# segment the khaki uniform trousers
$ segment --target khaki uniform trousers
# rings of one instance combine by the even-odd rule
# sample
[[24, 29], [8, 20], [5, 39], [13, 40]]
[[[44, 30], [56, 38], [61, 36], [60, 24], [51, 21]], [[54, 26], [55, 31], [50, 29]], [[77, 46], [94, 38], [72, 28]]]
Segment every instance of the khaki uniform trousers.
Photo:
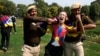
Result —
[[40, 52], [40, 45], [33, 47], [32, 47], [28, 45], [24, 44], [22, 48], [22, 56], [39, 56]]
[[84, 56], [84, 54], [83, 43], [81, 42], [74, 42], [70, 43], [68, 42], [64, 42], [64, 56], [73, 56], [73, 55], [73, 51], [75, 54], [74, 55], [77, 56]]

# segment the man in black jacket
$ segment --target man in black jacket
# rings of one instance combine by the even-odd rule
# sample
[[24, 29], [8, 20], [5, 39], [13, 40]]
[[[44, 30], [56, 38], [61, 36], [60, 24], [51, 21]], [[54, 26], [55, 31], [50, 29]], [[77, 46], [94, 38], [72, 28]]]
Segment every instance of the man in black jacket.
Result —
[[23, 26], [24, 32], [24, 44], [22, 48], [23, 54], [23, 56], [28, 56], [26, 55], [31, 56], [39, 56], [40, 50], [40, 44], [41, 38], [45, 33], [47, 29], [47, 27], [48, 21], [52, 21], [50, 20], [42, 17], [38, 17], [37, 14], [37, 9], [35, 5], [31, 5], [33, 6], [29, 6], [27, 10], [27, 14], [28, 13], [24, 18], [23, 20], [23, 24], [24, 28]]

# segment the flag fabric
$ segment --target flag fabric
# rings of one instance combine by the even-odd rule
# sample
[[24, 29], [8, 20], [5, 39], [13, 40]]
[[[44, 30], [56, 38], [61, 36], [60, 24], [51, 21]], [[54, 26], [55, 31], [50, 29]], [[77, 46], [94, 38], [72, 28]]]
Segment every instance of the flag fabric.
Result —
[[5, 15], [6, 16], [2, 16], [1, 19], [1, 20], [4, 25], [4, 27], [13, 26], [11, 18]]
[[[61, 46], [63, 44], [65, 37], [67, 31], [65, 27], [61, 27], [57, 25], [53, 25], [52, 28], [53, 32], [52, 33], [51, 44], [54, 46]], [[66, 26], [66, 25], [65, 24], [65, 26]]]

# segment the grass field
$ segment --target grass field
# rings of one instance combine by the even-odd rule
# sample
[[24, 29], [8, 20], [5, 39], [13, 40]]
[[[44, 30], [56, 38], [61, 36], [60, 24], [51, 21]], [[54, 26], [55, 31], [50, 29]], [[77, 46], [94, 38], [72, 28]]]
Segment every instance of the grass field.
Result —
[[[10, 41], [10, 46], [8, 51], [6, 52], [2, 52], [4, 51], [0, 50], [0, 56], [22, 56], [21, 53], [22, 55], [21, 48], [23, 44], [23, 31], [22, 20], [19, 20], [18, 18], [17, 23], [17, 33], [14, 33], [12, 30]], [[84, 42], [85, 56], [100, 56], [100, 44], [98, 44], [98, 43], [85, 40]], [[40, 56], [43, 56], [44, 52], [44, 48], [47, 43], [49, 42], [50, 38], [51, 35], [49, 34], [47, 34], [40, 39], [42, 39], [41, 42], [41, 52]], [[94, 29], [94, 31], [95, 31], [95, 30]], [[1, 37], [0, 36], [0, 38], [1, 38]]]

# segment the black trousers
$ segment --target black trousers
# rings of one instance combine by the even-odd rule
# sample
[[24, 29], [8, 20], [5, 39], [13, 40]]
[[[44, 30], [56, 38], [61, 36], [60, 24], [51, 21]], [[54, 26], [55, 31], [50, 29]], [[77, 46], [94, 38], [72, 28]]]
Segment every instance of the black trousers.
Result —
[[44, 56], [62, 56], [63, 54], [63, 46], [56, 47], [50, 44], [48, 44], [45, 48], [45, 52]]
[[2, 35], [1, 42], [1, 48], [4, 47], [8, 48], [9, 46], [10, 36], [11, 28], [7, 28], [9, 29], [1, 29], [1, 37]]
[[13, 25], [14, 32], [16, 32], [16, 24], [14, 22]]

